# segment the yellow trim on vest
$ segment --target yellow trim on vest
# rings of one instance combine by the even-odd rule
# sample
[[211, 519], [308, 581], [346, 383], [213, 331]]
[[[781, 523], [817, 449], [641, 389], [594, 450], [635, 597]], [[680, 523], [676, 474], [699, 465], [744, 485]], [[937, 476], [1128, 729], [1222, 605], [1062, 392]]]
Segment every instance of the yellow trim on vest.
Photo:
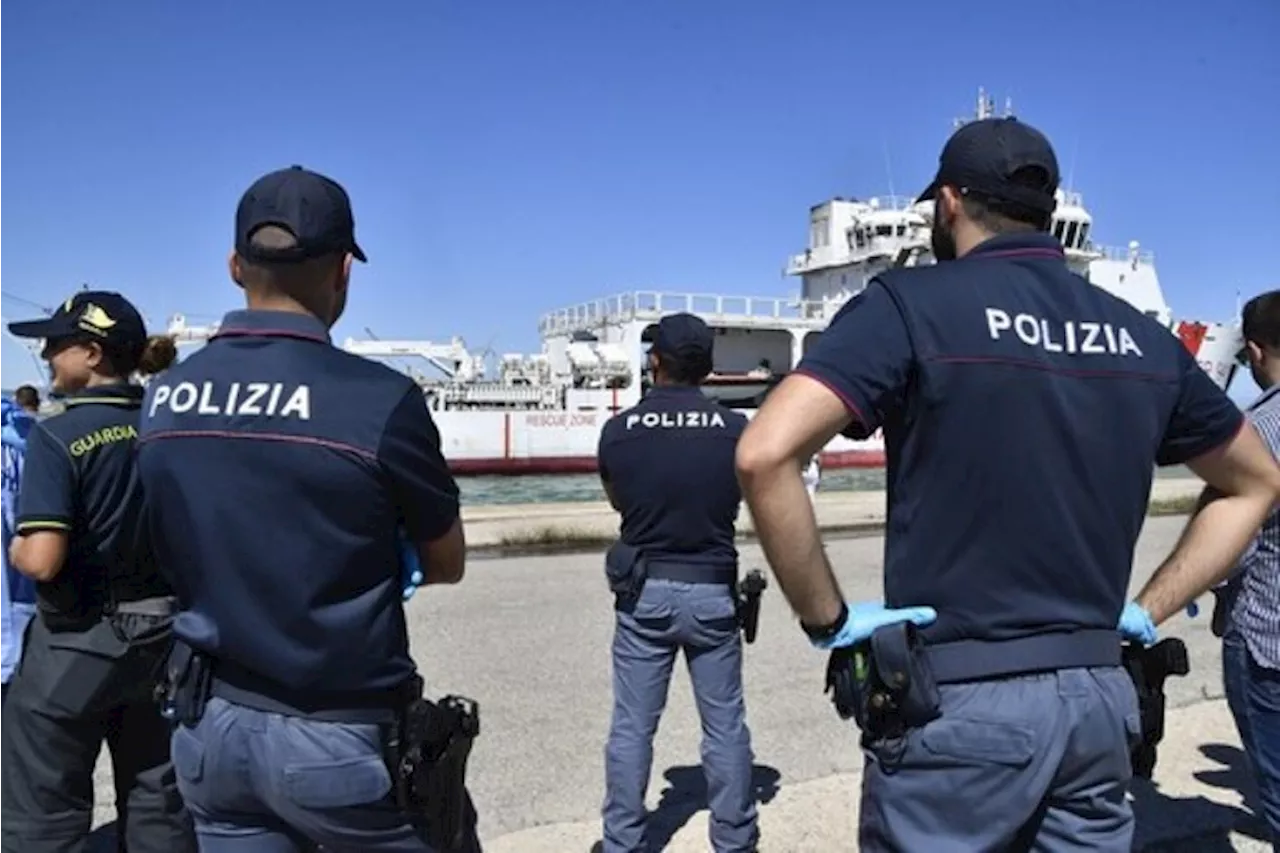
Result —
[[16, 527], [17, 532], [21, 533], [29, 531], [46, 530], [53, 530], [68, 531], [72, 529], [71, 524], [65, 522], [54, 520], [38, 520], [30, 520], [19, 523]]
[[82, 404], [103, 404], [137, 408], [141, 406], [141, 398], [113, 397], [74, 397], [64, 401], [64, 406], [70, 406]]

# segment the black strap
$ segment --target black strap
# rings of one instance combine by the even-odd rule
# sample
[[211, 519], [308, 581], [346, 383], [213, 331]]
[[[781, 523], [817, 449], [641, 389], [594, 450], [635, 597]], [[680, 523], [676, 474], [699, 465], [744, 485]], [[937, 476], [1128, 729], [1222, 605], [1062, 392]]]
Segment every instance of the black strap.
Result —
[[647, 565], [647, 578], [695, 584], [709, 584], [732, 585], [737, 581], [737, 566], [711, 565], [704, 565], [680, 562], [650, 561]]
[[1065, 633], [1043, 634], [1003, 641], [966, 640], [927, 646], [926, 652], [937, 684], [965, 682], [1064, 669], [1119, 666], [1121, 662], [1121, 637], [1116, 629], [1090, 629]]
[[275, 683], [243, 667], [221, 660], [213, 665], [212, 694], [229, 702], [262, 711], [326, 722], [386, 724], [394, 721], [404, 702], [404, 688], [337, 694], [327, 692], [294, 690]]

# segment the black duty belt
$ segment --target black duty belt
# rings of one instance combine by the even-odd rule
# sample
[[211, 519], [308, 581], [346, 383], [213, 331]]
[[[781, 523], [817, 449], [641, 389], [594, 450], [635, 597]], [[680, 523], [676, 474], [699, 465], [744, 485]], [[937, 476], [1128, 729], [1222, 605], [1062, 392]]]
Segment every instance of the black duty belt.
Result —
[[1089, 629], [1063, 633], [1043, 634], [1002, 641], [966, 640], [926, 646], [925, 652], [936, 683], [941, 684], [968, 682], [1064, 669], [1121, 666], [1121, 636], [1116, 629]]
[[825, 685], [841, 718], [855, 718], [868, 742], [901, 737], [907, 731], [924, 725], [942, 714], [938, 684], [970, 682], [1078, 668], [1119, 666], [1121, 658], [1121, 638], [1116, 629], [1064, 632], [1000, 641], [967, 640], [929, 646], [912, 623], [902, 622], [879, 627], [865, 642], [831, 651]]
[[732, 585], [737, 582], [737, 567], [730, 565], [703, 565], [683, 562], [655, 560], [650, 559], [647, 564], [647, 578], [695, 584], [709, 584]]
[[248, 670], [225, 661], [217, 661], [212, 672], [211, 694], [226, 701], [265, 712], [329, 722], [382, 724], [393, 722], [406, 701], [403, 688], [353, 693], [338, 693], [291, 689], [272, 682]]

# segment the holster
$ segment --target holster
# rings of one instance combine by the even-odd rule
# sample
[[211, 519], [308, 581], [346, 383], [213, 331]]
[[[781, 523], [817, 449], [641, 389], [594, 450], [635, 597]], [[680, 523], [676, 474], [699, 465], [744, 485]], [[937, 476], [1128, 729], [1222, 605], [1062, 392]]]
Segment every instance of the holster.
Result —
[[1211, 589], [1214, 596], [1214, 605], [1210, 623], [1211, 633], [1216, 637], [1221, 638], [1225, 636], [1235, 598], [1234, 591], [1231, 586]]
[[737, 586], [735, 595], [740, 626], [746, 643], [750, 644], [754, 642], [757, 636], [762, 595], [767, 587], [767, 580], [759, 568], [749, 572]]
[[197, 725], [202, 717], [211, 693], [213, 668], [211, 659], [180, 640], [175, 640], [172, 646], [163, 671], [163, 675], [156, 687], [156, 694], [161, 706], [161, 715], [175, 725], [181, 724], [191, 728]]
[[399, 806], [423, 826], [427, 843], [441, 851], [461, 850], [472, 834], [469, 818], [470, 807], [465, 784], [468, 757], [479, 730], [478, 705], [471, 699], [450, 695], [435, 703], [422, 696], [423, 681], [418, 675], [410, 680], [404, 704], [388, 737], [387, 756]]
[[864, 740], [900, 737], [910, 729], [920, 727], [940, 716], [940, 696], [919, 633], [910, 622], [902, 622], [880, 627], [868, 640], [851, 647], [834, 649], [829, 658], [825, 692], [831, 692], [836, 711], [842, 719], [853, 718], [864, 734]]
[[608, 549], [605, 559], [605, 571], [609, 586], [615, 597], [615, 609], [623, 609], [639, 599], [646, 579], [645, 558], [639, 549], [618, 540]]
[[1145, 647], [1140, 644], [1125, 642], [1122, 647], [1122, 662], [1134, 684], [1137, 694], [1141, 721], [1142, 741], [1131, 750], [1131, 760], [1134, 776], [1150, 779], [1157, 761], [1157, 747], [1163, 737], [1166, 702], [1163, 682], [1171, 675], [1186, 676], [1190, 670], [1188, 653], [1182, 639], [1168, 638], [1150, 647]]

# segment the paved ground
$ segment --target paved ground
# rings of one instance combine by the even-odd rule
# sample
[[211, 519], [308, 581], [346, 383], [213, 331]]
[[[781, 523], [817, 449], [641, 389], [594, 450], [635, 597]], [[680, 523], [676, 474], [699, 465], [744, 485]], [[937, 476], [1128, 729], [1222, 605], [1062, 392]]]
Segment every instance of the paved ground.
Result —
[[[486, 849], [495, 853], [585, 853], [598, 837], [604, 749], [610, 708], [609, 655], [612, 613], [598, 555], [472, 560], [466, 580], [457, 587], [421, 591], [409, 607], [414, 651], [433, 694], [460, 692], [481, 702], [483, 732], [475, 750], [470, 775], [481, 815]], [[780, 594], [773, 588], [766, 595], [759, 641], [746, 654], [747, 699], [761, 790], [764, 849], [776, 852], [852, 850], [860, 758], [852, 728], [838, 719], [821, 691], [825, 658], [811, 649], [795, 626]], [[1218, 649], [1204, 615], [1195, 621], [1177, 617], [1165, 633], [1184, 637], [1192, 653], [1193, 674], [1170, 684], [1171, 713], [1156, 786], [1137, 790], [1141, 847], [1181, 838], [1181, 846], [1149, 848], [1206, 851], [1267, 849], [1250, 843], [1239, 742], [1221, 700]], [[671, 851], [705, 850], [705, 795], [698, 765], [699, 729], [686, 674], [678, 668], [657, 742], [650, 799]], [[827, 546], [847, 595], [860, 599], [880, 595], [881, 538], [832, 539]], [[1144, 579], [1173, 543], [1185, 520], [1179, 518], [1149, 519], [1139, 547], [1134, 585]], [[105, 767], [100, 780], [100, 822], [113, 817]], [[744, 566], [764, 565], [757, 547], [744, 548]]]

